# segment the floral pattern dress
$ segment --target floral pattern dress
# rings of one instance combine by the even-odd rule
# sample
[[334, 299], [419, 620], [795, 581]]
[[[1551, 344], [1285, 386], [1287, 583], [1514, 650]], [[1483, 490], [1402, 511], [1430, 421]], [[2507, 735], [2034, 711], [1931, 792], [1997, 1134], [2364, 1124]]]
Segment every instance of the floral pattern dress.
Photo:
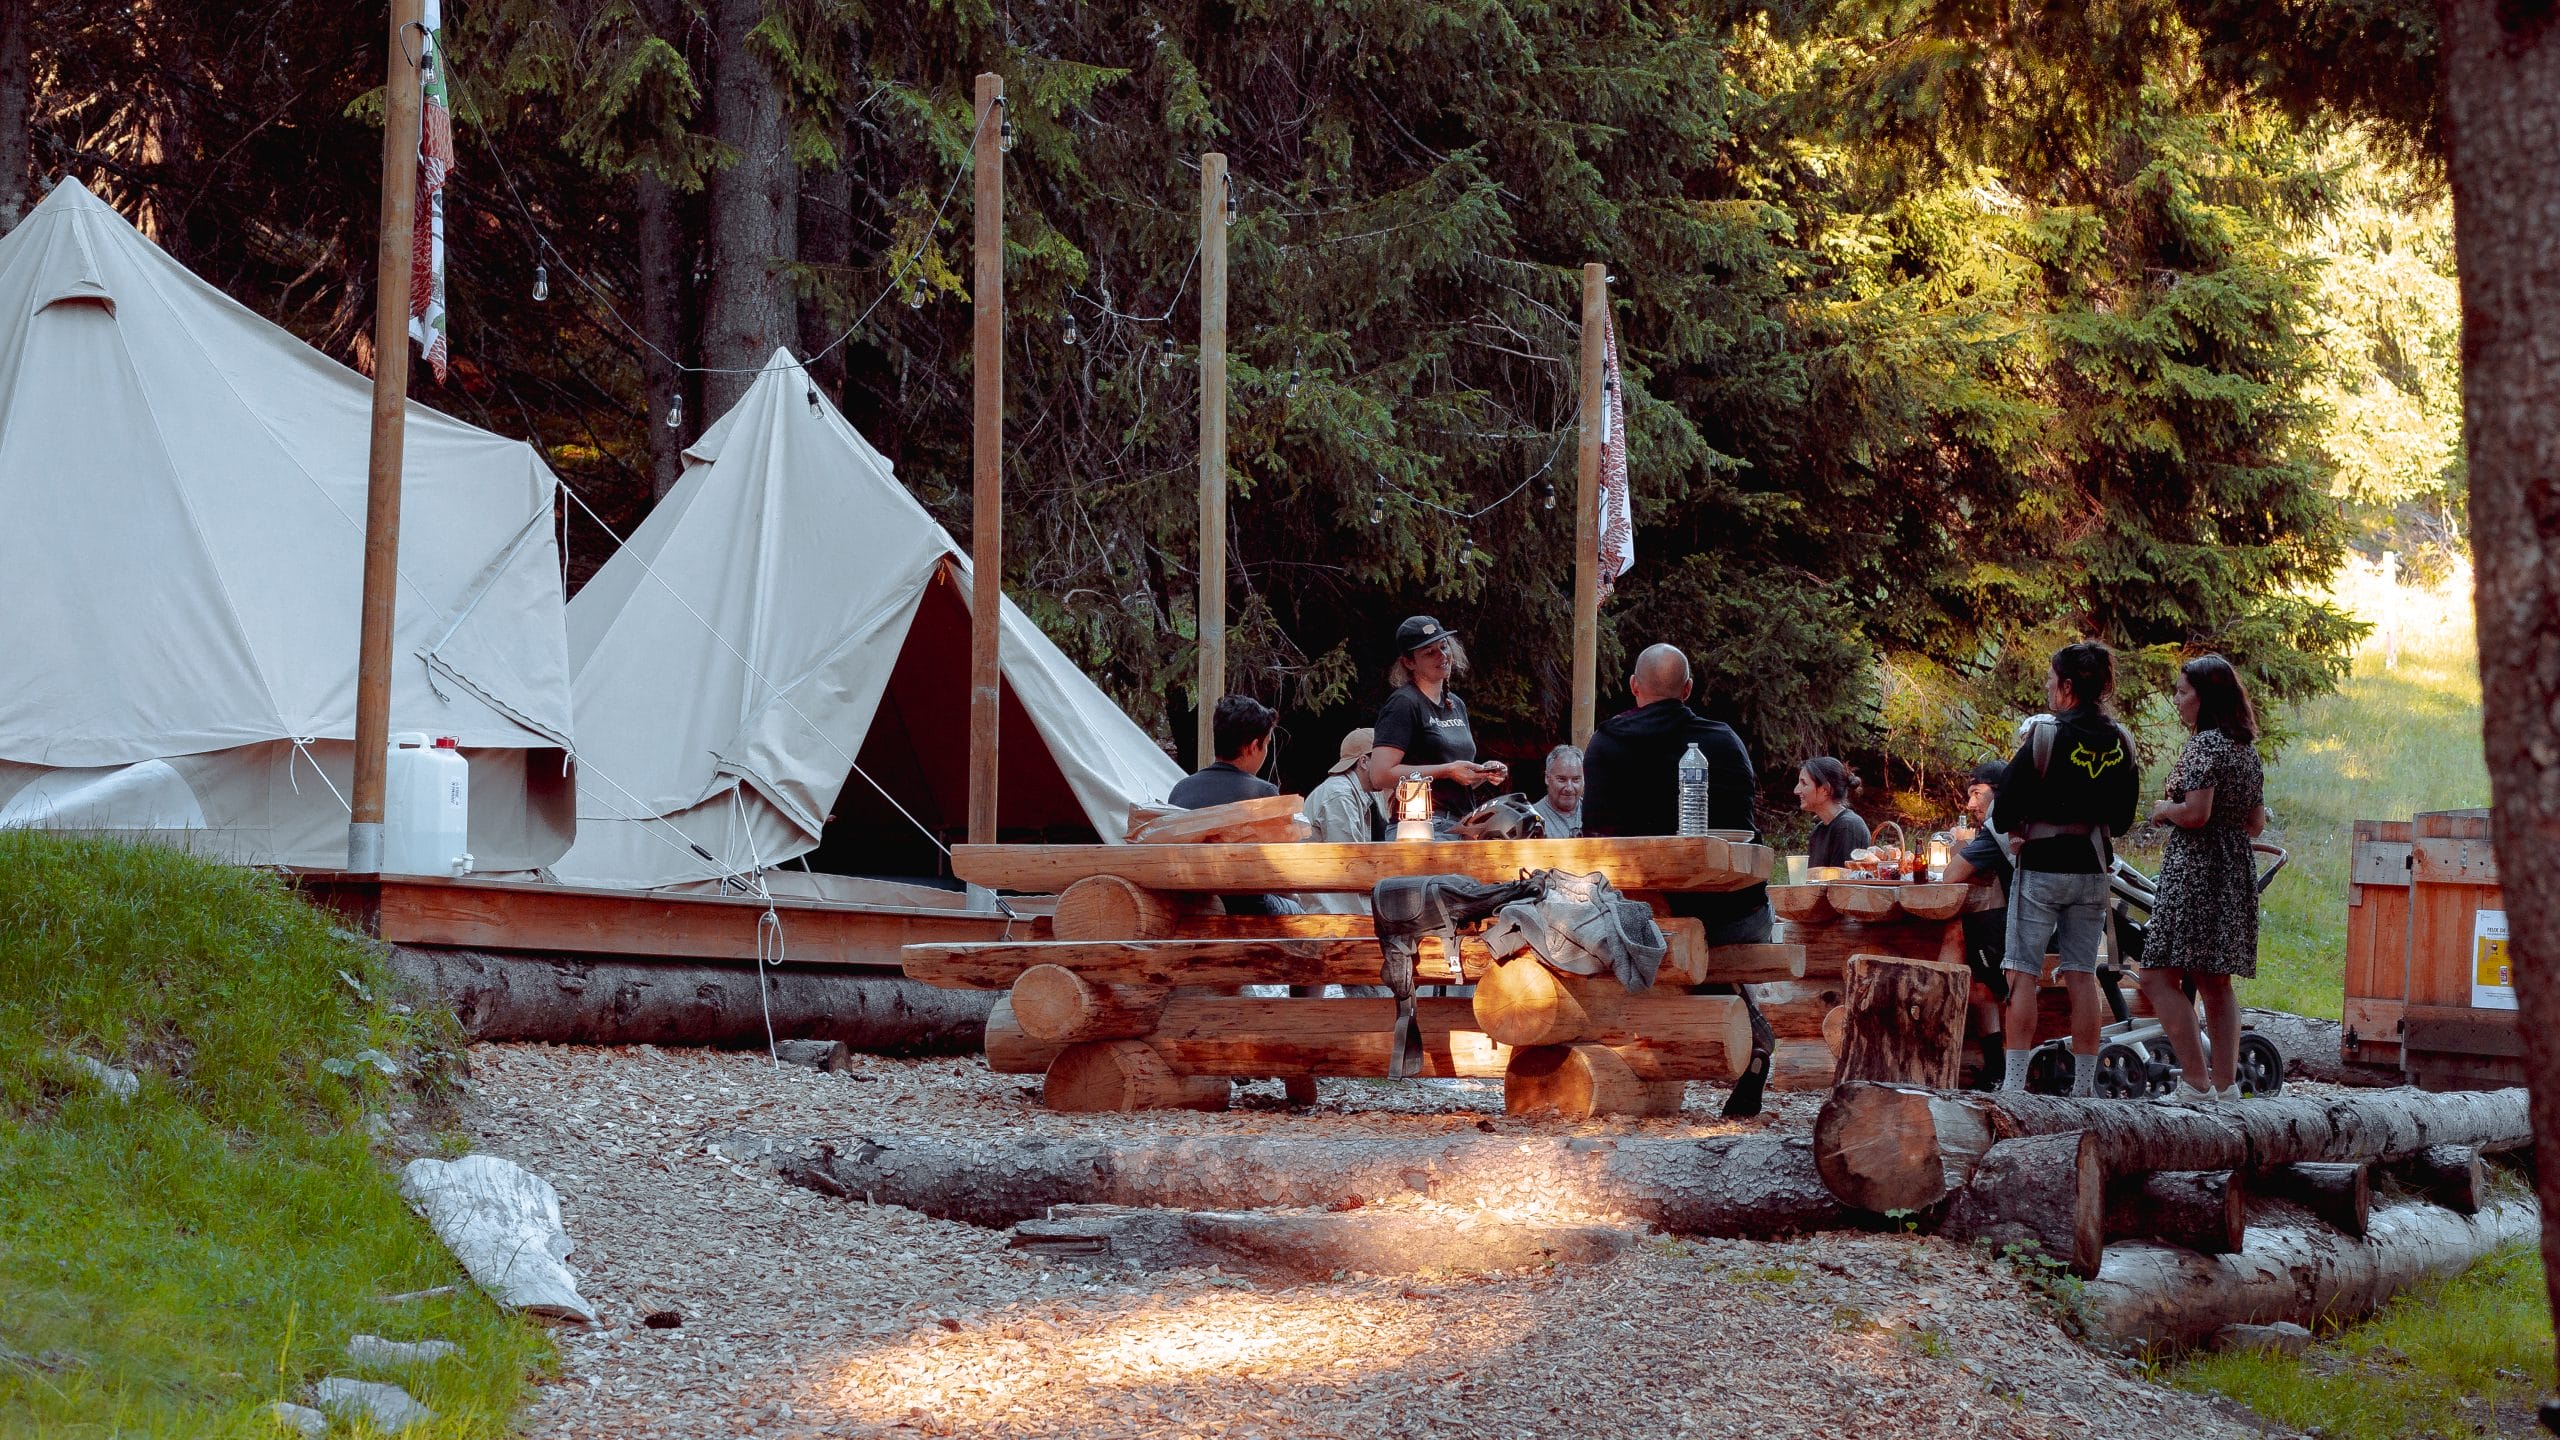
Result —
[[2211, 815], [2201, 828], [2174, 827], [2166, 842], [2154, 905], [2143, 943], [2142, 964], [2241, 977], [2254, 977], [2257, 954], [2258, 908], [2254, 860], [2246, 826], [2263, 795], [2263, 771], [2254, 747], [2213, 728], [2192, 736], [2172, 769], [2168, 793], [2171, 801], [2183, 800], [2191, 789], [2213, 788]]

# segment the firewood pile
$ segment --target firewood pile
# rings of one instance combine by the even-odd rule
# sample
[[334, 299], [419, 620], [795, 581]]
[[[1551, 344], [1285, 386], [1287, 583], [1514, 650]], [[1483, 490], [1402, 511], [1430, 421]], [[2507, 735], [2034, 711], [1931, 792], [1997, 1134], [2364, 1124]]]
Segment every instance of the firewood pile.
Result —
[[[1513, 1113], [1554, 1112], [1570, 1119], [1676, 1113], [1687, 1081], [1734, 1081], [1751, 1055], [1750, 1016], [1740, 997], [1687, 993], [1709, 982], [1797, 984], [1805, 972], [1802, 948], [1779, 944], [1708, 948], [1700, 922], [1667, 914], [1666, 890], [1739, 888], [1765, 878], [1772, 858], [1764, 848], [1711, 838], [1342, 846], [1194, 842], [1202, 822], [1175, 815], [1149, 820], [1141, 836], [1188, 824], [1176, 842], [1115, 847], [964, 847], [959, 862], [1014, 886], [1062, 881], [1048, 941], [907, 946], [902, 959], [908, 977], [939, 987], [1005, 990], [987, 1025], [986, 1057], [998, 1073], [1042, 1074], [1044, 1103], [1064, 1112], [1227, 1108], [1236, 1079], [1282, 1078], [1294, 1097], [1313, 1097], [1315, 1078], [1389, 1076], [1397, 1002], [1373, 994], [1324, 999], [1320, 986], [1379, 987], [1384, 959], [1370, 917], [1358, 914], [1228, 915], [1214, 904], [1217, 893], [1362, 892], [1388, 874], [1452, 871], [1505, 879], [1525, 868], [1599, 869], [1654, 906], [1669, 948], [1653, 988], [1629, 993], [1614, 980], [1557, 973], [1527, 954], [1498, 964], [1478, 933], [1423, 941], [1415, 978], [1421, 986], [1475, 986], [1473, 996], [1423, 996], [1416, 1005], [1427, 1077], [1500, 1078]], [[1272, 999], [1240, 993], [1244, 986], [1285, 986], [1317, 992]], [[1818, 1009], [1809, 1033], [1820, 1050]]]
[[2404, 1090], [2189, 1105], [1936, 1090], [1859, 1082], [1836, 1090], [1815, 1123], [1814, 1162], [1828, 1190], [1849, 1210], [1905, 1219], [1946, 1238], [2038, 1251], [2082, 1279], [2104, 1279], [2124, 1337], [2151, 1343], [2193, 1343], [2226, 1323], [2318, 1315], [2234, 1313], [2244, 1272], [2292, 1274], [2289, 1305], [2340, 1286], [2343, 1304], [2370, 1288], [2386, 1293], [2414, 1277], [2404, 1271], [2476, 1252], [2516, 1227], [2516, 1208], [2493, 1205], [2488, 1160], [2531, 1145], [2525, 1090], [2434, 1094]]

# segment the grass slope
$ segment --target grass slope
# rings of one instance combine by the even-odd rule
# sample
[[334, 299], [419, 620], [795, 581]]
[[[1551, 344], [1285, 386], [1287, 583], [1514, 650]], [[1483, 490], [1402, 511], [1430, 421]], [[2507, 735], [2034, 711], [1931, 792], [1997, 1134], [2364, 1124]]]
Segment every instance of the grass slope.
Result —
[[[365, 1112], [408, 1101], [369, 1065], [344, 1078], [323, 1066], [370, 1049], [405, 1055], [426, 1023], [367, 999], [381, 978], [367, 949], [342, 939], [271, 877], [155, 849], [0, 831], [0, 1345], [50, 1364], [0, 1358], [0, 1435], [261, 1437], [279, 1433], [262, 1408], [331, 1373], [398, 1381], [441, 1415], [413, 1436], [505, 1435], [530, 1373], [550, 1362], [546, 1339], [475, 1292], [393, 1307], [377, 1297], [457, 1281], [457, 1266], [402, 1200], [363, 1135]], [[343, 1346], [353, 1333], [454, 1340], [464, 1353], [421, 1373], [370, 1375], [347, 1365]], [[139, 1097], [115, 1102], [61, 1057], [81, 1052], [143, 1073]]]
[[2403, 1293], [2371, 1320], [2339, 1332], [2300, 1357], [2210, 1356], [2184, 1364], [2171, 1378], [2184, 1388], [2226, 1395], [2278, 1424], [2300, 1430], [2316, 1426], [2330, 1440], [2395, 1440], [2395, 1436], [2539, 1435], [2533, 1408], [2553, 1384], [2553, 1331], [2541, 1266], [2530, 1248], [2517, 1246], [2481, 1262], [2460, 1275]]

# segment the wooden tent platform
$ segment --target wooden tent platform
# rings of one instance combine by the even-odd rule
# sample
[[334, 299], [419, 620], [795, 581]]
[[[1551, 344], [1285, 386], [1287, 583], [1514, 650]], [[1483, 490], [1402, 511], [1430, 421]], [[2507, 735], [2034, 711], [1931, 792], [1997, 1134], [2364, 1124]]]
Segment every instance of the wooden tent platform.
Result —
[[[781, 916], [792, 963], [869, 969], [896, 976], [904, 945], [992, 942], [1006, 938], [1009, 924], [1004, 916], [952, 905], [872, 904], [778, 897], [771, 901], [732, 894], [611, 890], [503, 880], [356, 875], [332, 871], [302, 871], [296, 881], [307, 898], [339, 915], [348, 926], [391, 944], [424, 948], [592, 956], [624, 956], [673, 961], [752, 963], [758, 958], [759, 927], [768, 907]], [[1046, 916], [1029, 915], [1009, 925], [1014, 940], [1046, 937]], [[918, 887], [884, 887], [884, 897]]]

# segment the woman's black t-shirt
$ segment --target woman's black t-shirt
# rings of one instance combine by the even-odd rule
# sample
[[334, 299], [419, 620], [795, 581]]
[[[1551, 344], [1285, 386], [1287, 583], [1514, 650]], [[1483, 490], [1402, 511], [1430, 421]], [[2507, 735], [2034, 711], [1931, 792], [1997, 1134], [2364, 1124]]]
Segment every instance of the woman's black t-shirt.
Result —
[[1808, 867], [1842, 867], [1847, 865], [1854, 850], [1870, 846], [1873, 839], [1864, 818], [1844, 806], [1831, 820], [1817, 825], [1812, 832], [1808, 845]]
[[[1472, 761], [1477, 753], [1463, 700], [1453, 693], [1444, 693], [1445, 699], [1437, 705], [1410, 683], [1397, 688], [1382, 706], [1376, 719], [1374, 745], [1403, 751], [1402, 767], [1421, 768], [1457, 761]], [[1442, 778], [1433, 783], [1435, 812], [1457, 816], [1469, 809], [1469, 786]]]

